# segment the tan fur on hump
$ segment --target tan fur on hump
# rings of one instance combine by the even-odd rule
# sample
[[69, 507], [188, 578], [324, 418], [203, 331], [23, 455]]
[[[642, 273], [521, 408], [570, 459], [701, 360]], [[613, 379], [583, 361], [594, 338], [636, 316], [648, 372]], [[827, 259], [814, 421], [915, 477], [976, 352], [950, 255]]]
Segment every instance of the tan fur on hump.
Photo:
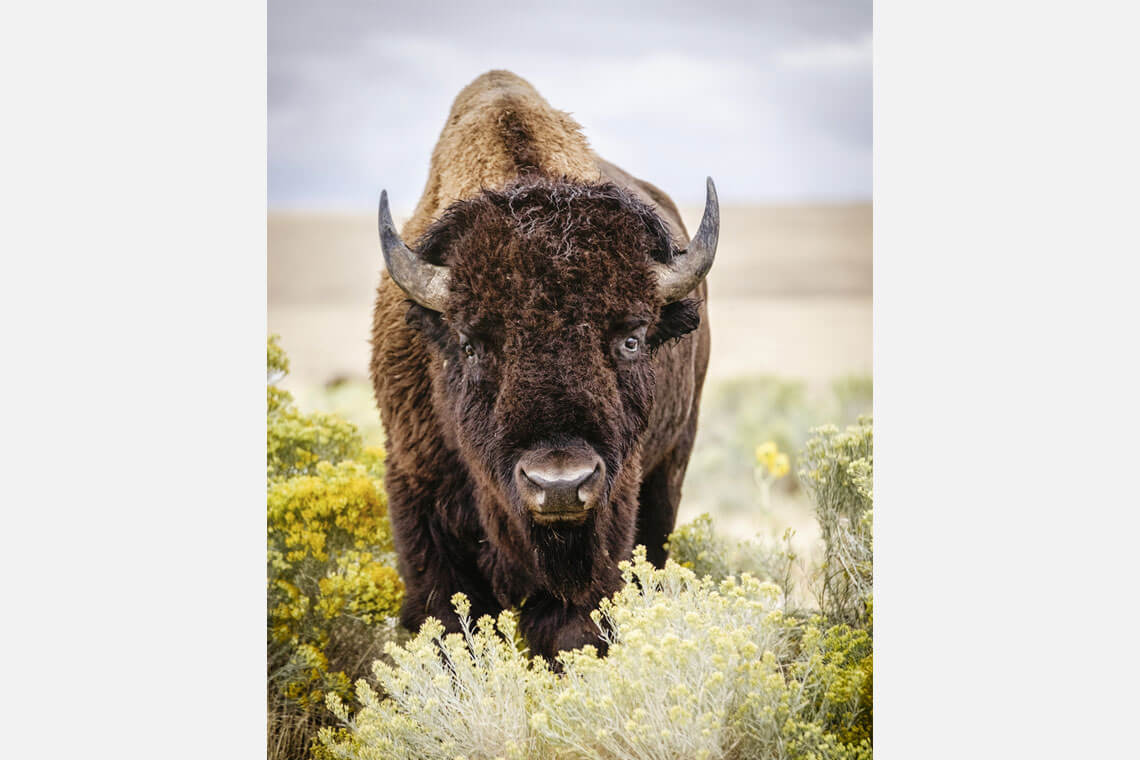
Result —
[[519, 169], [507, 133], [513, 127], [524, 129], [535, 152], [528, 157], [535, 159], [539, 171], [550, 176], [565, 177], [582, 181], [599, 181], [600, 175], [598, 165], [579, 124], [566, 113], [553, 108], [530, 83], [509, 71], [493, 70], [478, 77], [457, 95], [432, 155], [427, 185], [414, 213], [402, 230], [402, 238], [411, 245], [452, 202], [473, 196], [484, 188], [498, 188], [519, 175]]

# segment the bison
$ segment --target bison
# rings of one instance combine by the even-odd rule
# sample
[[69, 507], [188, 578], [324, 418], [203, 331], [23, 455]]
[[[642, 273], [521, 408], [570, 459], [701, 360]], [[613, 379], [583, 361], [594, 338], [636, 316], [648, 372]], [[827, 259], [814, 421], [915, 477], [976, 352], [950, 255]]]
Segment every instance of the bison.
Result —
[[388, 441], [386, 482], [395, 545], [407, 591], [400, 622], [414, 630], [430, 615], [459, 630], [450, 599], [458, 591], [469, 597], [473, 617], [518, 606], [519, 626], [533, 653], [546, 657], [591, 643], [605, 651], [589, 612], [622, 585], [618, 565], [640, 543], [658, 566], [665, 561], [664, 543], [674, 526], [684, 473], [692, 450], [710, 343], [704, 278], [714, 260], [720, 211], [711, 178], [699, 232], [689, 241], [676, 206], [662, 191], [596, 156], [569, 114], [553, 109], [528, 82], [509, 72], [491, 70], [458, 94], [432, 155], [428, 183], [413, 215], [399, 234], [392, 223], [386, 192], [380, 196], [379, 229], [386, 270], [380, 279], [373, 317], [370, 374]]

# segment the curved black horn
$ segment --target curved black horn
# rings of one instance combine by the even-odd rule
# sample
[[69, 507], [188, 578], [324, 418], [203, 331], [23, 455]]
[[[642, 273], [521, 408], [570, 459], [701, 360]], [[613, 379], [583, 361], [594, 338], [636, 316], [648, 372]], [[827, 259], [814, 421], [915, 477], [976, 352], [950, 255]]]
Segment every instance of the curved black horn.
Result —
[[682, 299], [692, 291], [706, 275], [713, 264], [719, 235], [719, 204], [713, 179], [708, 176], [706, 202], [700, 226], [684, 252], [678, 252], [668, 264], [654, 263], [653, 267], [657, 274], [658, 292], [667, 304]]
[[436, 311], [443, 311], [449, 291], [450, 272], [448, 267], [435, 265], [423, 260], [402, 241], [393, 223], [389, 208], [387, 194], [385, 189], [380, 195], [379, 216], [379, 231], [386, 268], [393, 281], [413, 300], [421, 306]]

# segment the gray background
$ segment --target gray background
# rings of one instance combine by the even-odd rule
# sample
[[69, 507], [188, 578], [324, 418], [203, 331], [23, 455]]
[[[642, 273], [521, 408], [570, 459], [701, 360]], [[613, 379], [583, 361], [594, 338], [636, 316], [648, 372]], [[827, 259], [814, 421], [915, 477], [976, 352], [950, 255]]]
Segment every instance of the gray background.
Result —
[[496, 2], [492, 10], [460, 2], [325, 2], [273, 0], [268, 13], [268, 199], [271, 208], [370, 210], [382, 186], [388, 188], [396, 208], [410, 209], [423, 189], [429, 155], [455, 94], [476, 75], [491, 68], [507, 68], [526, 78], [556, 107], [573, 113], [599, 154], [667, 189], [680, 204], [700, 204], [705, 175], [716, 176], [722, 199], [732, 204], [868, 200], [871, 193], [871, 2], [791, 1], [641, 4], [593, 1], [572, 3]]

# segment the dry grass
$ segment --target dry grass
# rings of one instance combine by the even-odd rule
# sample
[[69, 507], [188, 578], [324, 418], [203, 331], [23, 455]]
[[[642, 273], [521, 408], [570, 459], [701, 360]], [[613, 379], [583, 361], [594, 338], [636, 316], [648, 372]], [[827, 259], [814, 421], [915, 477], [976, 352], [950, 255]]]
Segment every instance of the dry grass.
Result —
[[274, 686], [270, 685], [267, 698], [267, 760], [304, 760], [310, 757], [312, 744], [321, 727], [335, 725], [337, 721], [328, 711], [309, 711], [284, 698]]

